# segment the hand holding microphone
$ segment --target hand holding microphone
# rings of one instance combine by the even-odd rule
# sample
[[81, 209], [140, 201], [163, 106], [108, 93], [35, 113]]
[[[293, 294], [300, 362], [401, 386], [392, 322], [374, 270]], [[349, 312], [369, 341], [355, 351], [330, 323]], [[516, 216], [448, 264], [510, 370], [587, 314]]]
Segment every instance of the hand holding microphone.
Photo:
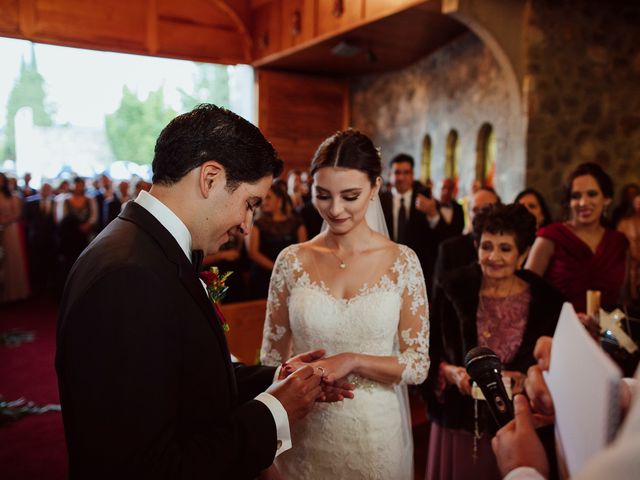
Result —
[[499, 427], [502, 427], [514, 418], [514, 413], [513, 406], [502, 381], [502, 377], [501, 373], [502, 367], [500, 359], [491, 349], [484, 347], [475, 347], [469, 351], [465, 357], [465, 365], [468, 373], [471, 378], [480, 388], [484, 396], [493, 417]]

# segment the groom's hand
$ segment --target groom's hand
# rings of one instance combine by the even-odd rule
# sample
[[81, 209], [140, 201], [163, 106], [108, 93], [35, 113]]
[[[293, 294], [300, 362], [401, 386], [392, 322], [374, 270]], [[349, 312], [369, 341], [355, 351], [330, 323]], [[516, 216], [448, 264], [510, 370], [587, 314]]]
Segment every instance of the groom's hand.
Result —
[[304, 365], [289, 375], [286, 379], [276, 382], [267, 389], [267, 393], [271, 394], [278, 399], [287, 412], [290, 424], [293, 424], [308, 414], [317, 400], [322, 397], [321, 378], [319, 374], [314, 373], [314, 368], [309, 365]]

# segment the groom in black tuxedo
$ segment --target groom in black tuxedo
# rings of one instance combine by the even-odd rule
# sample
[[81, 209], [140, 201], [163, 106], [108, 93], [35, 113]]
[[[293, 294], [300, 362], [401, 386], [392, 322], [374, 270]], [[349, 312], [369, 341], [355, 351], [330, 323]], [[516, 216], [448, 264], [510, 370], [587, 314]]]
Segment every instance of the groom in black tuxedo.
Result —
[[252, 479], [273, 462], [275, 456], [291, 447], [289, 425], [303, 417], [317, 400], [340, 399], [335, 390], [321, 387], [321, 376], [307, 363], [322, 356], [322, 351], [311, 352], [289, 360], [288, 378], [274, 382], [275, 368], [232, 365], [221, 323], [191, 260], [193, 251], [215, 252], [234, 232], [248, 233], [253, 214], [283, 166], [275, 151], [257, 128], [229, 111], [210, 105], [203, 105], [171, 121], [157, 139], [153, 164], [153, 187], [149, 193], [143, 192], [94, 240], [75, 263], [68, 278], [60, 310], [56, 360], [71, 479], [201, 479]]

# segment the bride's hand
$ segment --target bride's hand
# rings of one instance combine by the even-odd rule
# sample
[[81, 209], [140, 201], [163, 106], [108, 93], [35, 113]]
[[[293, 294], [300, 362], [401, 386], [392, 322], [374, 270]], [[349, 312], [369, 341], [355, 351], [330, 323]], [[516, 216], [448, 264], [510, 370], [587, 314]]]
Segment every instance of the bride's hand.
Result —
[[348, 375], [354, 370], [356, 363], [356, 359], [354, 353], [341, 353], [312, 363], [313, 367], [319, 370], [324, 382], [331, 384], [342, 379]]
[[278, 379], [281, 380], [285, 378], [298, 369], [307, 364], [311, 363], [324, 357], [325, 353], [325, 349], [318, 349], [312, 351], [306, 352], [293, 357], [282, 364]]

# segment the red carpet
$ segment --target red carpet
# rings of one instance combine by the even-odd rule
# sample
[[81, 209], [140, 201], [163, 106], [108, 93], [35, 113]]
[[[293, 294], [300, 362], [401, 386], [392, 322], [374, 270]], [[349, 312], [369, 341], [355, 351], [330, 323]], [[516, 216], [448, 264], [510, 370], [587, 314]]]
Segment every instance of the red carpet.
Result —
[[[14, 400], [21, 397], [40, 405], [59, 402], [54, 364], [57, 306], [53, 301], [33, 300], [8, 306], [0, 306], [0, 332], [15, 329], [35, 331], [35, 340], [15, 347], [0, 346], [0, 394], [7, 400]], [[49, 412], [41, 415], [29, 415], [0, 429], [0, 477], [4, 480], [28, 480], [35, 479], [62, 480], [66, 478], [67, 466], [66, 448], [60, 412]], [[415, 394], [410, 396], [414, 439], [416, 478], [422, 480], [425, 468], [428, 428], [421, 399]]]
[[[13, 400], [22, 397], [37, 404], [59, 403], [54, 363], [56, 316], [58, 311], [54, 302], [42, 300], [33, 300], [6, 306], [0, 306], [0, 333], [12, 329], [35, 331], [35, 341], [14, 347], [0, 346], [0, 394], [7, 400]], [[15, 422], [0, 428], [0, 477], [4, 480], [25, 480], [36, 479], [61, 480], [66, 478], [67, 461], [61, 414], [57, 412], [49, 412], [39, 415], [29, 415]]]

